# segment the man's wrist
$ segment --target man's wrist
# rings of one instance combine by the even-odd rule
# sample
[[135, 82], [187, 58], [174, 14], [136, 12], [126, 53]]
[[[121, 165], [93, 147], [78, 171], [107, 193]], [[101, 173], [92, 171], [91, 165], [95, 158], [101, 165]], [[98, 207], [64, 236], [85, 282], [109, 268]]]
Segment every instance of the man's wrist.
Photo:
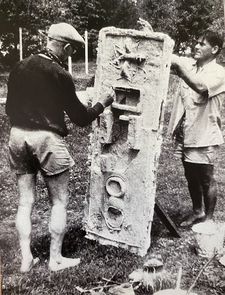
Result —
[[100, 101], [99, 103], [100, 103], [105, 110], [106, 107], [104, 103]]
[[101, 109], [101, 112], [103, 112], [105, 108], [104, 104], [101, 102], [96, 103], [98, 104]]

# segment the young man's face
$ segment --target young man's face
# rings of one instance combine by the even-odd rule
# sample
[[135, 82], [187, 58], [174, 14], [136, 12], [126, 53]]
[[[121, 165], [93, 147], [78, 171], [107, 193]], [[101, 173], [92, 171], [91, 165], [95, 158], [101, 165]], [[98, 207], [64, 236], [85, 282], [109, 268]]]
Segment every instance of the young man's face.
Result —
[[197, 44], [195, 46], [195, 50], [194, 59], [198, 61], [203, 62], [210, 60], [212, 60], [214, 57], [215, 59], [215, 53], [216, 53], [218, 49], [217, 46], [211, 46], [207, 40], [202, 37], [201, 37], [197, 40]]

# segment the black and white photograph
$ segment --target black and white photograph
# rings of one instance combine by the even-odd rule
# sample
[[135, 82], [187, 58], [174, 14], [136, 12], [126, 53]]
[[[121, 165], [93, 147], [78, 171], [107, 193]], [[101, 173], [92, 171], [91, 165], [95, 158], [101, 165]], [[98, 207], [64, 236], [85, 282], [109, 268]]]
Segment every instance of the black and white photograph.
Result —
[[6, 0], [0, 0], [0, 295], [225, 295], [225, 55], [225, 0]]

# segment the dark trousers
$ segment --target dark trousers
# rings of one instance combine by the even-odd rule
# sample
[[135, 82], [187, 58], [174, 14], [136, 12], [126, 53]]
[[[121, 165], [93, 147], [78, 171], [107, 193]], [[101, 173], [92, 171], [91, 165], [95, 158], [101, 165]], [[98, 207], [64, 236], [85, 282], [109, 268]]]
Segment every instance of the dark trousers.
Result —
[[206, 218], [212, 218], [214, 211], [216, 203], [217, 198], [216, 193], [216, 185], [214, 177], [214, 166], [210, 164], [203, 164], [191, 163], [183, 161], [184, 170], [186, 179], [187, 179], [189, 192], [192, 200], [193, 206], [193, 211], [197, 214], [204, 211], [203, 208], [204, 203], [205, 209]]

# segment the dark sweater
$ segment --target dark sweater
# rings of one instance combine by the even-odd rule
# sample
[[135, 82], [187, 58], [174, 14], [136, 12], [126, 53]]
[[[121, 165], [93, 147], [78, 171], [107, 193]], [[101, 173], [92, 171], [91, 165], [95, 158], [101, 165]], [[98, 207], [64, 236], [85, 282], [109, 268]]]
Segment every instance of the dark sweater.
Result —
[[65, 71], [55, 58], [51, 56], [33, 55], [23, 60], [17, 64], [10, 74], [8, 84], [8, 92], [6, 104], [6, 112], [10, 119], [12, 125], [14, 126], [36, 130], [50, 130], [63, 136], [67, 135], [68, 131], [65, 123], [64, 116], [66, 112], [72, 122], [80, 126], [85, 126], [92, 122], [104, 109], [101, 103], [97, 103], [91, 108], [86, 108], [79, 100], [75, 92], [75, 86], [69, 73]]

